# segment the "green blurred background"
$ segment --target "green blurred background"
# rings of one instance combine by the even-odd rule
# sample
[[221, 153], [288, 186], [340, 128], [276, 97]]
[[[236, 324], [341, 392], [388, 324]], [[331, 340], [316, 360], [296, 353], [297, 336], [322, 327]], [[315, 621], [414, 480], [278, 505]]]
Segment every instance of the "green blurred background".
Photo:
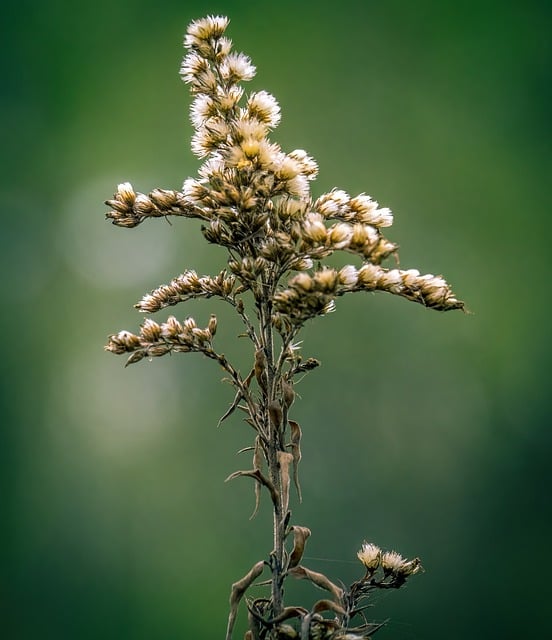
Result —
[[[365, 191], [395, 211], [396, 222], [386, 235], [401, 244], [401, 266], [444, 274], [474, 314], [438, 314], [387, 295], [358, 295], [338, 300], [338, 312], [310, 325], [304, 336], [305, 355], [318, 357], [324, 365], [305, 379], [292, 415], [304, 426], [303, 505], [293, 504], [295, 521], [313, 529], [306, 564], [346, 583], [361, 575], [355, 553], [364, 539], [422, 559], [427, 572], [404, 589], [376, 600], [369, 616], [392, 621], [378, 637], [439, 639], [543, 637], [548, 632], [550, 529], [550, 348], [551, 4], [543, 1], [507, 2], [485, 0], [448, 3], [435, 0], [342, 2], [98, 1], [4, 1], [1, 11], [2, 229], [0, 233], [4, 299], [2, 357], [0, 625], [7, 640], [222, 638], [230, 584], [271, 549], [268, 504], [252, 522], [252, 488], [246, 480], [223, 485], [226, 475], [248, 463], [234, 454], [251, 440], [251, 431], [236, 418], [217, 431], [216, 424], [233, 395], [216, 367], [196, 355], [168, 358], [123, 369], [123, 359], [102, 353], [107, 334], [126, 328], [134, 330], [142, 319], [131, 306], [146, 292], [189, 267], [206, 274], [220, 268], [224, 253], [204, 243], [193, 221], [153, 222], [127, 232], [103, 222], [104, 201], [124, 179], [143, 192], [156, 187], [176, 188], [199, 167], [189, 148], [188, 93], [178, 76], [182, 36], [189, 21], [209, 13], [228, 13], [235, 47], [251, 55], [259, 73], [250, 87], [272, 91], [280, 101], [284, 120], [274, 136], [286, 150], [305, 148], [321, 165], [315, 196], [337, 186], [353, 194]], [[235, 344], [236, 327], [229, 318], [227, 353], [248, 364], [244, 343]], [[290, 589], [289, 602], [309, 603], [316, 595], [300, 583]], [[194, 314], [201, 323], [217, 305], [205, 302], [175, 311]]]

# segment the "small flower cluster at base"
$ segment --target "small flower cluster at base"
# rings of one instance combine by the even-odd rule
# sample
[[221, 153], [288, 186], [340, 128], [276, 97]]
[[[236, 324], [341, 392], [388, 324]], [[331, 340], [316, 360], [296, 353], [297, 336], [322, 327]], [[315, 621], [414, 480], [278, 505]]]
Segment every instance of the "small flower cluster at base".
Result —
[[181, 323], [174, 316], [170, 316], [165, 323], [160, 324], [150, 319], [145, 320], [140, 329], [140, 334], [136, 335], [126, 331], [122, 331], [109, 337], [105, 350], [117, 354], [131, 353], [126, 365], [135, 363], [146, 357], [158, 357], [173, 352], [185, 352], [196, 351], [206, 353], [211, 351], [211, 341], [216, 332], [217, 324], [216, 316], [211, 315], [208, 326], [200, 329], [193, 318], [189, 317]]
[[[358, 551], [357, 555], [359, 559], [366, 568], [366, 576], [364, 580], [369, 580], [372, 586], [395, 587], [399, 587], [411, 576], [423, 570], [419, 559], [406, 560], [398, 553], [394, 551], [383, 552], [379, 547], [372, 543], [364, 542], [362, 548]], [[381, 570], [382, 575], [379, 579], [375, 577], [378, 570]]]
[[358, 551], [357, 555], [359, 559], [369, 572], [373, 572], [380, 567], [382, 554], [381, 549], [374, 544], [366, 542], [364, 542], [362, 548]]

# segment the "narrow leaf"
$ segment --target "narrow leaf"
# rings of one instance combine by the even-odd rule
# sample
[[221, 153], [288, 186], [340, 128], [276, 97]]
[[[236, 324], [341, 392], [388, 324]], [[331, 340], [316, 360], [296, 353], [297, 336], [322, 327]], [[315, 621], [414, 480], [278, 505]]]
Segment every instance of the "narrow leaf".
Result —
[[324, 611], [332, 611], [339, 615], [346, 615], [346, 611], [340, 606], [334, 602], [326, 599], [323, 599], [316, 602], [313, 606], [311, 612], [314, 613], [320, 613]]
[[263, 349], [258, 349], [255, 353], [255, 359], [254, 370], [257, 381], [260, 389], [265, 393], [267, 389], [266, 376], [266, 357]]
[[284, 403], [285, 408], [288, 409], [292, 404], [295, 398], [295, 393], [292, 384], [288, 383], [285, 379], [282, 379], [281, 385], [282, 389], [282, 395]]
[[251, 477], [259, 483], [266, 487], [269, 491], [272, 500], [274, 505], [278, 505], [278, 498], [279, 500], [278, 492], [270, 480], [265, 477], [259, 470], [240, 470], [231, 474], [226, 478], [225, 483], [238, 477]]
[[230, 640], [231, 638], [239, 603], [246, 591], [256, 578], [262, 573], [264, 566], [264, 561], [258, 561], [252, 568], [242, 579], [233, 584], [230, 597], [230, 610], [227, 627], [226, 640]]
[[308, 569], [300, 565], [289, 570], [289, 575], [299, 579], [307, 579], [317, 586], [332, 593], [336, 601], [340, 605], [342, 605], [344, 593], [342, 589], [329, 580], [325, 575]]
[[[253, 466], [255, 471], [262, 473], [262, 467], [263, 457], [260, 439], [257, 435], [255, 440], [255, 444], [253, 456]], [[250, 518], [251, 520], [255, 517], [258, 511], [260, 503], [261, 493], [261, 485], [257, 482], [254, 487], [255, 491], [255, 505], [254, 510]]]
[[282, 622], [291, 618], [297, 618], [302, 617], [308, 613], [307, 609], [303, 607], [299, 606], [290, 606], [284, 608], [281, 614], [274, 618], [268, 621], [270, 625], [271, 624], [277, 624]]
[[233, 401], [228, 409], [224, 414], [219, 420], [217, 427], [220, 427], [223, 421], [227, 419], [235, 410], [238, 407], [239, 403], [243, 398], [243, 396], [240, 390], [238, 390]]
[[277, 430], [279, 428], [282, 421], [282, 411], [280, 403], [277, 401], [271, 401], [268, 406], [269, 415], [272, 426]]
[[307, 527], [297, 526], [293, 526], [291, 530], [294, 536], [294, 546], [291, 554], [289, 560], [288, 568], [292, 568], [297, 566], [301, 560], [303, 555], [307, 539], [311, 535], [311, 531]]
[[139, 350], [132, 353], [127, 360], [125, 364], [125, 367], [138, 362], [144, 358], [145, 356], [145, 351], [141, 350]]
[[237, 454], [240, 454], [246, 452], [255, 450], [254, 449], [254, 447], [250, 446], [248, 446], [243, 448], [238, 451], [237, 450]]
[[293, 457], [292, 454], [282, 451], [277, 451], [277, 457], [280, 468], [280, 473], [282, 496], [282, 509], [284, 517], [288, 510], [289, 504], [290, 473], [289, 468], [293, 461]]
[[298, 466], [301, 459], [301, 451], [300, 444], [302, 433], [300, 426], [296, 421], [289, 420], [291, 439], [290, 447], [293, 458], [293, 480], [300, 502], [302, 502], [302, 495], [298, 477]]

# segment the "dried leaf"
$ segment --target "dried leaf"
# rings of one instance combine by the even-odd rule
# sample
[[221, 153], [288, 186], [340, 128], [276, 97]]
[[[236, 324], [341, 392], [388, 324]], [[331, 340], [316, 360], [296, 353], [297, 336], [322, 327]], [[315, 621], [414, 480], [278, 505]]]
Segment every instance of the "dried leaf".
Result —
[[342, 605], [344, 593], [342, 589], [329, 580], [325, 575], [308, 569], [300, 565], [289, 570], [289, 575], [299, 579], [307, 579], [317, 586], [330, 592], [333, 594], [337, 604]]
[[261, 640], [261, 624], [264, 624], [264, 620], [261, 615], [256, 614], [247, 601], [248, 615], [248, 623], [249, 629], [248, 633], [250, 634], [245, 640]]
[[[261, 444], [260, 438], [258, 436], [255, 440], [255, 444], [253, 458], [253, 464], [254, 470], [262, 473], [263, 454]], [[260, 503], [261, 493], [261, 485], [257, 482], [255, 485], [255, 505], [254, 510], [249, 519], [253, 519], [256, 515], [258, 511]]]
[[267, 389], [266, 376], [266, 357], [263, 349], [258, 349], [255, 353], [255, 359], [254, 370], [257, 381], [261, 390], [265, 393]]
[[[261, 625], [265, 628], [270, 625], [264, 617], [264, 614], [270, 604], [270, 599], [264, 598], [257, 598], [251, 602], [247, 599], [246, 603], [248, 610], [248, 619], [250, 628], [253, 632], [254, 637], [258, 638], [260, 634]], [[267, 584], [271, 584], [271, 580], [259, 582], [256, 586], [259, 586]]]
[[334, 602], [326, 599], [323, 599], [316, 602], [313, 606], [311, 610], [312, 613], [320, 613], [324, 611], [332, 611], [339, 615], [346, 615], [346, 611], [340, 606]]
[[274, 505], [278, 504], [279, 497], [278, 492], [270, 480], [265, 477], [259, 470], [240, 470], [231, 474], [226, 478], [225, 483], [238, 477], [250, 477], [254, 479], [259, 483], [266, 487], [269, 491], [272, 500]]
[[279, 428], [282, 421], [282, 411], [280, 403], [277, 401], [271, 401], [268, 406], [269, 415], [272, 426], [277, 430]]
[[249, 388], [251, 381], [254, 375], [255, 371], [256, 370], [252, 369], [244, 381], [244, 386], [247, 390]]
[[291, 618], [297, 617], [302, 617], [308, 613], [307, 609], [303, 607], [297, 606], [288, 606], [290, 607], [285, 607], [281, 614], [274, 618], [269, 621], [270, 624], [278, 624], [282, 622]]
[[294, 536], [294, 546], [291, 554], [289, 558], [288, 568], [292, 568], [297, 566], [301, 560], [308, 537], [311, 535], [311, 531], [307, 527], [297, 526], [293, 526], [291, 530]]
[[297, 640], [299, 636], [296, 630], [291, 625], [287, 624], [281, 624], [275, 627], [277, 635], [276, 637], [280, 640]]
[[280, 476], [282, 496], [282, 511], [284, 515], [287, 514], [289, 505], [289, 498], [290, 478], [289, 467], [293, 462], [293, 458], [292, 454], [282, 451], [277, 451], [277, 457], [280, 468]]
[[285, 408], [288, 409], [292, 405], [295, 398], [295, 393], [292, 384], [288, 383], [284, 378], [281, 382], [282, 392], [282, 396]]
[[230, 640], [231, 638], [237, 612], [238, 605], [246, 591], [256, 578], [262, 573], [264, 566], [264, 561], [258, 561], [252, 568], [242, 579], [233, 584], [230, 597], [230, 610], [227, 627], [226, 640]]
[[254, 447], [252, 446], [247, 446], [237, 451], [237, 454], [240, 454], [246, 452], [255, 450], [254, 449]]
[[127, 360], [125, 364], [125, 367], [138, 362], [144, 358], [145, 356], [145, 352], [141, 350], [139, 350], [132, 353]]
[[291, 511], [287, 510], [289, 511], [285, 514], [282, 524], [282, 529], [285, 531], [287, 529], [291, 515]]
[[220, 427], [223, 421], [227, 419], [235, 410], [238, 407], [239, 403], [243, 398], [243, 396], [240, 390], [238, 390], [232, 403], [229, 408], [225, 413], [219, 420], [217, 427]]
[[301, 451], [300, 444], [302, 433], [300, 426], [296, 421], [289, 420], [291, 439], [290, 447], [293, 458], [293, 481], [296, 488], [300, 503], [302, 500], [302, 495], [298, 477], [298, 466], [301, 459]]

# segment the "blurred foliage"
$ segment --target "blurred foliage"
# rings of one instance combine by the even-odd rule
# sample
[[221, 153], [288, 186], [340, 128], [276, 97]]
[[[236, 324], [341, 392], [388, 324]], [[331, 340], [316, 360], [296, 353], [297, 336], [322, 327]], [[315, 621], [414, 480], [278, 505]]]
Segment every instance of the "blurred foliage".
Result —
[[[128, 232], [104, 223], [102, 201], [125, 179], [144, 192], [154, 187], [177, 188], [199, 166], [189, 151], [188, 94], [178, 77], [182, 35], [189, 20], [214, 12], [231, 16], [230, 36], [259, 68], [251, 87], [269, 90], [280, 100], [284, 120], [274, 136], [287, 150], [303, 146], [321, 165], [317, 194], [336, 186], [355, 194], [364, 190], [395, 211], [396, 223], [387, 236], [401, 244], [401, 266], [444, 274], [474, 315], [433, 313], [385, 295], [360, 295], [338, 300], [338, 312], [307, 327], [303, 349], [324, 364], [304, 380], [293, 414], [304, 430], [303, 505], [294, 504], [294, 519], [314, 531], [307, 550], [310, 566], [348, 582], [361, 574], [354, 554], [364, 538], [422, 559], [427, 571], [405, 590], [375, 603], [374, 619], [392, 618], [380, 637], [442, 639], [536, 636], [546, 633], [549, 589], [546, 566], [550, 535], [549, 324], [551, 125], [551, 3], [541, 2], [401, 0], [327, 3], [281, 1], [277, 3], [127, 0], [86, 2], [6, 0], [2, 8], [2, 227], [0, 253], [7, 297], [3, 320], [0, 453], [1, 530], [0, 607], [6, 638], [17, 640], [221, 638], [224, 629], [230, 584], [271, 549], [268, 507], [251, 522], [252, 488], [246, 481], [223, 485], [223, 479], [242, 464], [233, 452], [249, 443], [250, 431], [236, 418], [217, 431], [216, 424], [232, 396], [213, 364], [191, 354], [123, 369], [121, 360], [101, 352], [107, 333], [137, 327], [141, 319], [131, 307], [144, 293], [188, 267], [206, 273], [218, 268], [223, 255], [201, 241], [198, 226], [185, 220], [170, 226], [158, 221]], [[248, 364], [228, 317], [227, 352]], [[191, 311], [202, 322], [214, 306], [202, 301]]]

